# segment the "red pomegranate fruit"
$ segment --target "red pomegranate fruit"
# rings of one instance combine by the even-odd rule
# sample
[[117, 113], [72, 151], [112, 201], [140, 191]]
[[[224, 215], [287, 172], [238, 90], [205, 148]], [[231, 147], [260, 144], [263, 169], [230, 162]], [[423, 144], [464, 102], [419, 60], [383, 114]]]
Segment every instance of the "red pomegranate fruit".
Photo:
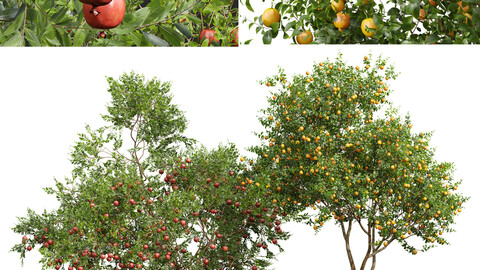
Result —
[[236, 28], [232, 30], [230, 34], [231, 42], [231, 46], [238, 46], [238, 28]]
[[108, 4], [113, 0], [80, 0], [81, 3], [87, 4], [95, 6], [100, 6]]
[[203, 42], [204, 39], [208, 39], [209, 41], [209, 46], [213, 40], [214, 41], [218, 43], [218, 41], [215, 37], [214, 35], [216, 32], [216, 31], [209, 29], [203, 29], [200, 34], [199, 38], [200, 42]]
[[86, 20], [89, 25], [94, 28], [103, 29], [108, 29], [113, 28], [119, 25], [122, 21], [124, 17], [125, 13], [125, 0], [111, 0], [111, 2], [105, 5], [99, 6], [94, 6], [87, 4], [83, 4], [83, 13]]

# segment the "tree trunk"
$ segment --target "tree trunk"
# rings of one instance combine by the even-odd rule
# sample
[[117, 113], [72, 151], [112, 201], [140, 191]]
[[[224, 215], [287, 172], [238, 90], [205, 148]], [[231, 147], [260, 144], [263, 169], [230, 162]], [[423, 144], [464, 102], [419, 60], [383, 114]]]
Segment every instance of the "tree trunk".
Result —
[[352, 225], [352, 221], [350, 220], [348, 224], [348, 228], [346, 233], [345, 228], [343, 222], [340, 223], [341, 225], [343, 236], [345, 240], [346, 249], [348, 257], [350, 264], [351, 270], [356, 270], [355, 263], [352, 254], [349, 242], [349, 239]]
[[371, 270], [374, 270], [376, 265], [376, 255], [373, 255], [372, 262]]
[[[372, 248], [374, 244], [375, 238], [375, 229], [373, 224], [368, 224], [368, 248], [362, 263], [360, 270], [364, 270], [366, 269], [366, 265], [368, 260], [371, 256]], [[375, 260], [375, 256], [373, 256], [372, 269], [374, 269]]]

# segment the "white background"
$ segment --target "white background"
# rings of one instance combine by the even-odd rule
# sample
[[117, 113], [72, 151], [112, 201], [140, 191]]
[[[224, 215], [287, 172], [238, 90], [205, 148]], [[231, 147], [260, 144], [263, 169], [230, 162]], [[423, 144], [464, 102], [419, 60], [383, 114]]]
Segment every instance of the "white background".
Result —
[[[13, 245], [21, 241], [21, 235], [14, 235], [10, 229], [15, 224], [17, 216], [25, 216], [27, 206], [37, 211], [56, 208], [56, 199], [43, 193], [42, 187], [52, 186], [54, 177], [61, 179], [69, 174], [71, 167], [68, 160], [70, 148], [76, 140], [76, 134], [83, 132], [85, 123], [100, 126], [100, 113], [106, 113], [105, 105], [109, 100], [105, 76], [118, 77], [121, 73], [133, 71], [144, 74], [148, 78], [156, 76], [163, 81], [173, 81], [174, 100], [185, 112], [190, 122], [187, 134], [210, 147], [227, 141], [236, 142], [240, 150], [258, 142], [252, 131], [261, 128], [256, 119], [257, 111], [265, 105], [269, 88], [258, 85], [257, 81], [276, 73], [278, 66], [285, 67], [287, 74], [302, 73], [312, 68], [312, 63], [335, 57], [340, 47], [336, 46], [272, 47], [148, 49], [111, 48], [105, 49], [70, 49], [64, 48], [46, 49], [3, 49], [0, 70], [0, 168], [2, 217], [0, 221], [0, 254], [2, 269], [16, 270], [21, 268], [18, 254], [8, 252]], [[345, 60], [352, 65], [361, 65], [363, 57], [371, 51], [375, 55], [388, 56], [401, 74], [391, 87], [394, 91], [390, 98], [404, 113], [410, 112], [415, 132], [435, 130], [432, 143], [437, 149], [437, 160], [456, 162], [455, 178], [464, 180], [458, 191], [472, 197], [457, 220], [456, 232], [445, 236], [451, 243], [414, 256], [404, 251], [394, 243], [377, 257], [377, 269], [475, 269], [477, 262], [479, 237], [478, 230], [480, 206], [479, 196], [479, 105], [478, 66], [474, 64], [480, 62], [480, 47], [473, 46], [340, 46]], [[282, 243], [287, 251], [279, 256], [274, 269], [349, 269], [340, 229], [330, 224], [316, 235], [310, 227], [293, 224], [282, 228], [295, 234], [289, 241]], [[358, 264], [365, 250], [365, 239], [361, 233], [353, 231], [353, 252]], [[38, 251], [28, 253], [23, 270], [40, 270]]]

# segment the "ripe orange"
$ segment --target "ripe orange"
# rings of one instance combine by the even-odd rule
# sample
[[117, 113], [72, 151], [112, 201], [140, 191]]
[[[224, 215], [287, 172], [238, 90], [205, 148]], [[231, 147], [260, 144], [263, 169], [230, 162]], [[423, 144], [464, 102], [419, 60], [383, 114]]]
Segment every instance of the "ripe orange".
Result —
[[280, 14], [279, 13], [276, 9], [272, 8], [268, 8], [263, 12], [262, 16], [262, 20], [265, 26], [270, 27], [271, 24], [275, 22], [279, 22], [280, 18]]
[[335, 21], [334, 22], [334, 26], [338, 28], [339, 31], [343, 31], [342, 30], [347, 28], [350, 24], [350, 17], [348, 14], [344, 14], [339, 12], [338, 14], [337, 12], [337, 17]]
[[437, 4], [437, 2], [433, 0], [429, 0], [430, 5], [432, 6], [436, 6]]
[[313, 40], [313, 35], [310, 30], [305, 30], [307, 31], [302, 32], [296, 36], [296, 40], [298, 44], [308, 44], [312, 42]]
[[332, 9], [336, 12], [339, 12], [343, 10], [344, 8], [344, 0], [333, 0], [331, 1], [331, 5]]
[[424, 20], [425, 18], [425, 16], [426, 14], [424, 9], [420, 9], [419, 14], [419, 20]]
[[[364, 35], [368, 37], [372, 37], [374, 35], [375, 31], [374, 29], [378, 29], [378, 28], [374, 23], [373, 18], [366, 18], [368, 19], [364, 19], [361, 24], [361, 29]], [[369, 29], [366, 28], [368, 27]]]

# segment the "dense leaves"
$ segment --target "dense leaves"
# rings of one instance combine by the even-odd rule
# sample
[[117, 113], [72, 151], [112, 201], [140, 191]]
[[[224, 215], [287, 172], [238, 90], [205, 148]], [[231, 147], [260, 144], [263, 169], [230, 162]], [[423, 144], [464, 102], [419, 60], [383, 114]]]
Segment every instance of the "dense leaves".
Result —
[[[393, 67], [385, 68], [386, 60], [378, 58], [374, 64], [365, 56], [362, 67], [345, 65], [340, 56], [333, 61], [328, 60], [313, 67], [312, 74], [295, 76], [289, 81], [283, 71], [261, 83], [275, 88], [271, 93], [268, 106], [259, 120], [266, 130], [258, 134], [263, 143], [250, 149], [258, 155], [254, 169], [262, 172], [261, 183], [270, 188], [270, 195], [288, 208], [290, 213], [302, 213], [306, 223], [312, 225], [314, 230], [318, 230], [332, 218], [342, 231], [348, 245], [352, 226], [358, 224], [368, 239], [368, 250], [360, 269], [364, 269], [368, 259], [373, 258], [394, 241], [398, 241], [407, 251], [416, 254], [419, 250], [425, 251], [437, 244], [446, 244], [443, 233], [453, 231], [451, 225], [467, 198], [455, 192], [461, 182], [453, 180], [453, 164], [448, 162], [437, 162], [434, 158], [434, 150], [428, 147], [431, 133], [415, 134], [411, 132], [412, 125], [408, 118], [404, 120], [393, 110], [378, 110], [385, 106], [390, 90], [387, 84], [388, 80], [397, 77]], [[351, 250], [347, 247], [350, 263], [355, 270]]]
[[123, 75], [117, 80], [108, 77], [112, 102], [107, 106], [109, 114], [103, 117], [112, 124], [95, 130], [87, 126], [85, 134], [80, 134], [71, 154], [71, 160], [74, 167], [72, 178], [57, 182], [55, 187], [45, 189], [47, 193], [54, 194], [59, 202], [59, 209], [41, 214], [28, 210], [28, 217], [21, 217], [13, 230], [23, 236], [22, 242], [12, 248], [24, 258], [27, 251], [37, 248], [42, 255], [41, 263], [44, 269], [122, 269], [126, 268], [159, 269], [242, 269], [267, 266], [275, 252], [282, 251], [277, 240], [288, 238], [289, 234], [282, 232], [279, 226], [283, 217], [279, 208], [272, 203], [260, 201], [263, 190], [249, 181], [235, 146], [230, 144], [211, 150], [192, 145], [194, 141], [181, 135], [186, 126], [184, 114], [176, 105], [171, 103], [170, 84], [152, 80], [145, 80], [142, 76], [132, 73]]
[[[453, 43], [457, 44], [472, 43], [480, 43], [480, 7], [477, 0], [456, 1], [452, 0], [388, 0], [384, 1], [372, 0], [322, 0], [318, 1], [310, 0], [287, 0], [279, 1], [267, 0], [280, 12], [281, 18], [278, 27], [266, 27], [262, 21], [261, 11], [251, 8], [250, 1], [245, 0], [247, 7], [257, 15], [249, 24], [250, 29], [262, 34], [264, 43], [270, 43], [272, 37], [276, 38], [280, 32], [285, 39], [292, 38], [293, 42], [297, 42], [295, 36], [306, 30], [311, 30], [314, 37], [314, 43], [388, 43], [392, 44], [407, 43]], [[366, 35], [362, 30], [362, 22], [369, 17], [371, 21], [370, 23], [371, 32], [365, 27]], [[349, 15], [348, 24], [340, 20], [344, 20], [338, 14]], [[341, 3], [338, 9], [332, 9]], [[374, 24], [379, 29], [372, 29]], [[244, 17], [243, 22], [248, 21]]]
[[141, 0], [126, 0], [126, 13], [122, 23], [118, 27], [107, 30], [95, 29], [89, 26], [84, 19], [82, 3], [77, 0], [60, 0], [56, 1], [46, 0], [26, 0], [22, 1], [10, 0], [2, 0], [0, 4], [0, 44], [7, 46], [208, 46], [208, 41], [199, 40], [201, 29], [208, 28], [215, 30], [219, 42], [215, 45], [230, 46], [232, 41], [230, 34], [238, 25], [236, 0], [188, 0], [182, 1], [160, 0], [147, 1]]

